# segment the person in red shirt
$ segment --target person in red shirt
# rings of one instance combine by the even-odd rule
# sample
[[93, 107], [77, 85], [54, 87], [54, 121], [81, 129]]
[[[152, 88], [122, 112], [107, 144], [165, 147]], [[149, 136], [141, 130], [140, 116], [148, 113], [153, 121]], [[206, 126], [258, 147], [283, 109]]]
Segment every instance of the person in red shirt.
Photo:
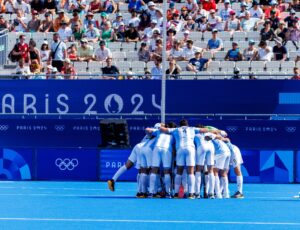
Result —
[[215, 2], [215, 0], [201, 0], [203, 7], [203, 9], [207, 10], [205, 11], [210, 11], [212, 9], [216, 10], [217, 6]]
[[23, 58], [27, 64], [29, 61], [29, 47], [27, 43], [25, 43], [25, 39], [26, 39], [25, 35], [20, 35], [19, 37], [19, 41], [15, 46], [13, 50], [12, 55], [17, 56], [19, 56], [21, 60], [21, 58]]
[[300, 72], [298, 67], [295, 67], [294, 70], [294, 76], [290, 79], [295, 80], [300, 80]]
[[169, 21], [173, 19], [173, 14], [175, 13], [179, 15], [179, 11], [175, 8], [175, 3], [173, 2], [172, 1], [169, 5], [169, 9], [167, 11], [167, 20]]

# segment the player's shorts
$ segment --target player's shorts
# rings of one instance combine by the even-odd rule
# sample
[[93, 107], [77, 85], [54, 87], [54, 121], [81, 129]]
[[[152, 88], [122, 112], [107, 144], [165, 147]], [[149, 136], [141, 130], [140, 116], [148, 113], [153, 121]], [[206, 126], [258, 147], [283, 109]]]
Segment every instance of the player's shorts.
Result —
[[147, 168], [151, 167], [152, 161], [152, 149], [148, 147], [142, 147], [139, 152], [138, 157], [139, 164], [141, 168]]
[[176, 155], [176, 162], [177, 166], [195, 166], [195, 156], [196, 154], [195, 147], [190, 146], [190, 147], [178, 149]]
[[235, 168], [240, 165], [243, 164], [243, 160], [240, 150], [237, 146], [233, 145], [231, 146], [233, 147], [232, 150], [234, 151], [231, 151], [230, 164], [233, 168]]
[[210, 142], [205, 141], [206, 143], [197, 148], [196, 153], [196, 165], [204, 166], [205, 165], [211, 166], [214, 165], [214, 147], [212, 143]]
[[152, 154], [152, 167], [160, 167], [161, 163], [162, 163], [164, 168], [171, 168], [172, 158], [172, 152], [168, 149], [159, 147], [155, 147]]
[[230, 152], [228, 151], [226, 151], [221, 154], [216, 154], [215, 157], [215, 163], [214, 167], [221, 170], [229, 169], [230, 156]]
[[138, 156], [142, 147], [142, 143], [140, 143], [136, 145], [135, 146], [132, 150], [130, 156], [128, 157], [128, 161], [129, 159], [134, 165], [135, 163], [135, 166], [138, 170], [140, 167], [139, 157]]

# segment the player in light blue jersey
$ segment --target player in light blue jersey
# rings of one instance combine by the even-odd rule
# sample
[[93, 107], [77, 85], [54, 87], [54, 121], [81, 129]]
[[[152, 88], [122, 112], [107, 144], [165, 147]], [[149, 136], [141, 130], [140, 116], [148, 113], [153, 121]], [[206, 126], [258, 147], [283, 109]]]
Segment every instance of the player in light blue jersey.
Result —
[[[171, 176], [172, 156], [174, 140], [172, 135], [164, 133], [159, 130], [156, 130], [147, 128], [145, 131], [154, 136], [156, 136], [155, 145], [152, 155], [152, 164], [150, 178], [150, 182], [149, 191], [150, 193], [148, 197], [161, 197], [157, 192], [157, 183], [159, 179], [159, 168], [162, 163], [164, 170], [164, 180], [166, 196], [167, 198], [171, 198]], [[171, 122], [165, 125], [161, 124], [162, 127], [171, 128], [175, 128], [176, 126], [175, 122]]]
[[176, 144], [176, 165], [177, 173], [176, 171], [175, 181], [174, 198], [178, 198], [178, 194], [179, 190], [182, 180], [182, 175], [184, 166], [187, 166], [188, 176], [188, 186], [189, 194], [188, 198], [194, 199], [195, 187], [195, 177], [194, 173], [195, 161], [195, 150], [194, 139], [196, 134], [202, 132], [206, 132], [206, 129], [197, 128], [188, 126], [188, 121], [184, 119], [180, 121], [180, 128], [166, 128], [162, 127], [159, 129], [163, 132], [172, 134], [174, 136]]
[[240, 149], [229, 141], [228, 143], [227, 141], [227, 145], [231, 151], [230, 164], [234, 169], [237, 181], [237, 190], [234, 195], [231, 196], [231, 198], [244, 198], [243, 191], [243, 176], [241, 170], [241, 164], [243, 164], [243, 161]]

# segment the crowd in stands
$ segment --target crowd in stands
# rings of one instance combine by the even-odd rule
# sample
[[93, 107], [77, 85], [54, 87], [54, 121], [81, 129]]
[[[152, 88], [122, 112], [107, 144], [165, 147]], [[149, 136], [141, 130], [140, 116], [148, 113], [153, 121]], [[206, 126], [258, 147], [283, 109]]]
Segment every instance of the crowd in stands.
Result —
[[[132, 79], [133, 72], [123, 73], [118, 67], [118, 59], [113, 57], [112, 44], [119, 41], [124, 44], [135, 43], [136, 60], [147, 63], [154, 62], [151, 68], [141, 68], [145, 78], [160, 79], [162, 75], [162, 34], [163, 20], [162, 1], [134, 0], [121, 1], [107, 0], [64, 0], [60, 1], [52, 0], [0, 0], [0, 29], [7, 29], [12, 33], [18, 34], [16, 45], [9, 53], [9, 60], [19, 63], [15, 72], [24, 75], [36, 74], [27, 78], [45, 78], [38, 74], [46, 73], [46, 78], [67, 79], [75, 79], [78, 71], [73, 63], [80, 62], [93, 63], [98, 63], [102, 68], [103, 78], [114, 79], [127, 73], [127, 78]], [[297, 64], [300, 59], [300, 28], [299, 24], [300, 6], [299, 0], [291, 0], [287, 2], [280, 0], [246, 0], [234, 1], [226, 0], [222, 1], [214, 0], [187, 0], [183, 2], [174, 0], [168, 2], [166, 49], [169, 66], [166, 72], [173, 78], [177, 78], [181, 72], [198, 73], [207, 69], [211, 62], [218, 58], [219, 54], [225, 52], [224, 57], [218, 60], [237, 62], [242, 61], [262, 61], [266, 62], [277, 61], [285, 62], [289, 60], [296, 62], [294, 73], [298, 73]], [[35, 37], [35, 33], [51, 33], [53, 37], [40, 43]], [[291, 58], [288, 54], [291, 50], [298, 53]], [[237, 38], [238, 34], [245, 34], [241, 39]], [[225, 33], [228, 37], [219, 36]]]

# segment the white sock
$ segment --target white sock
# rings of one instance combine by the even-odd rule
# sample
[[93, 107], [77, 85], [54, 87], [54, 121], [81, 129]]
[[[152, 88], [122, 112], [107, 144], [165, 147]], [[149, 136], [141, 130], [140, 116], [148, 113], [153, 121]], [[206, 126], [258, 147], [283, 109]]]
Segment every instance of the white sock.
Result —
[[[222, 193], [224, 198], [228, 198], [229, 196], [228, 182], [228, 178], [227, 176], [225, 177], [221, 177], [220, 180], [220, 184], [222, 184], [222, 191], [220, 188], [221, 193], [221, 195]], [[223, 189], [223, 194], [222, 192]]]
[[117, 180], [127, 169], [125, 165], [121, 166], [123, 167], [120, 167], [114, 175], [112, 179], [116, 182]]
[[141, 193], [142, 193], [142, 184], [143, 186], [142, 179], [142, 175], [141, 174], [137, 174], [139, 175], [138, 178], [139, 179], [138, 186], [138, 192]]
[[141, 176], [141, 180], [142, 186], [141, 184], [142, 192], [142, 193], [146, 193], [147, 191], [147, 189], [148, 185], [147, 187], [148, 182], [147, 181], [148, 175], [144, 173], [141, 173], [140, 178]]
[[177, 193], [179, 192], [180, 184], [181, 186], [182, 176], [177, 174], [176, 173], [175, 180], [175, 187], [174, 192]]
[[237, 178], [237, 188], [238, 190], [242, 195], [243, 191], [243, 176], [242, 175], [240, 176], [235, 177]]
[[170, 174], [165, 174], [164, 177], [165, 189], [167, 193], [171, 193], [171, 178]]
[[209, 173], [208, 176], [208, 188], [209, 186], [208, 194], [212, 194], [212, 195], [214, 194], [215, 182], [215, 177], [213, 173]]
[[156, 194], [155, 189], [156, 185], [156, 181], [157, 175], [153, 173], [151, 173], [150, 178], [150, 180], [149, 193], [154, 194]]
[[224, 180], [222, 178], [224, 177], [219, 177], [220, 185], [220, 193], [223, 194]]
[[162, 186], [160, 178], [160, 175], [158, 174], [156, 174], [156, 180], [155, 189], [154, 189], [157, 194], [158, 191], [162, 191]]
[[188, 182], [186, 169], [184, 169], [182, 176], [182, 184], [184, 188], [184, 192], [187, 193], [188, 191]]
[[195, 192], [196, 194], [200, 194], [201, 179], [201, 173], [200, 172], [196, 172], [195, 175]]
[[195, 192], [195, 175], [193, 174], [189, 174], [188, 177], [188, 182], [189, 190], [188, 190], [190, 194], [194, 194]]
[[140, 193], [140, 175], [138, 172], [137, 177], [137, 193]]
[[216, 196], [217, 198], [221, 198], [222, 197], [220, 191], [220, 185], [219, 176], [215, 176], [215, 190]]
[[209, 180], [209, 175], [207, 174], [205, 174], [204, 179], [205, 187], [204, 185], [205, 189], [205, 193], [208, 194], [209, 192], [209, 185], [210, 187]]

